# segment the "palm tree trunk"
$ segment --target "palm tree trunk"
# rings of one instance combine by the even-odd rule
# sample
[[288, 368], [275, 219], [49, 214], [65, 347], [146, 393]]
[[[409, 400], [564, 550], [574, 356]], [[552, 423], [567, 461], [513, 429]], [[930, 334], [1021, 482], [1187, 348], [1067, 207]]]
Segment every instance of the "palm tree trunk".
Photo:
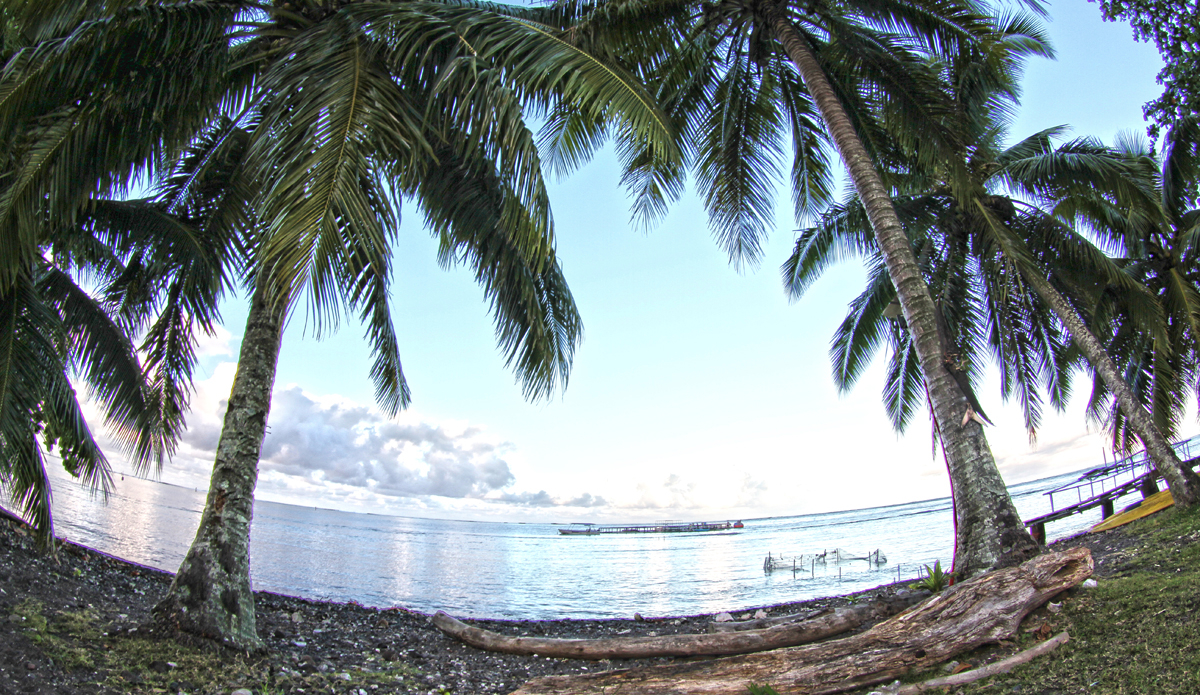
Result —
[[1075, 310], [1047, 279], [1033, 272], [1021, 274], [1066, 327], [1075, 343], [1115, 396], [1130, 425], [1141, 440], [1156, 470], [1169, 484], [1176, 504], [1182, 507], [1200, 503], [1200, 477], [1179, 459], [1173, 448], [1155, 425], [1149, 412], [1137, 399], [1121, 375], [1118, 367], [1108, 354], [1101, 343]]
[[945, 367], [945, 353], [937, 331], [935, 306], [882, 179], [807, 42], [788, 19], [781, 6], [767, 0], [768, 21], [816, 103], [867, 212], [880, 249], [883, 254], [914, 342], [949, 466], [956, 511], [955, 570], [960, 579], [997, 568], [1017, 565], [1038, 553], [1038, 545], [1027, 532], [1007, 492], [980, 424], [970, 419], [962, 425], [969, 403]]
[[267, 301], [261, 289], [253, 297], [239, 356], [239, 361], [222, 428], [205, 508], [194, 540], [171, 585], [168, 595], [154, 608], [155, 617], [180, 630], [221, 641], [240, 649], [257, 649], [261, 644], [256, 629], [256, 615], [249, 571], [249, 534], [260, 452], [263, 441], [282, 336], [284, 311], [281, 306]]

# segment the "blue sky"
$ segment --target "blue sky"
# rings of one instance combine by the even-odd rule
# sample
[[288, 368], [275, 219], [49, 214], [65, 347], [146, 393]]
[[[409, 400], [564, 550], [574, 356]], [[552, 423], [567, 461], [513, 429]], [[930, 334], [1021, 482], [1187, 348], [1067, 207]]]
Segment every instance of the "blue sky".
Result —
[[[605, 152], [583, 170], [551, 186], [559, 257], [583, 318], [585, 331], [567, 390], [544, 402], [527, 403], [498, 352], [486, 303], [467, 270], [438, 268], [435, 245], [414, 210], [406, 209], [395, 259], [393, 311], [414, 406], [392, 422], [373, 409], [367, 346], [353, 321], [322, 342], [305, 335], [303, 312], [294, 317], [285, 337], [258, 492], [264, 499], [372, 512], [527, 521], [756, 517], [896, 503], [948, 494], [944, 465], [932, 456], [928, 423], [920, 421], [902, 438], [891, 430], [880, 403], [881, 369], [875, 368], [850, 395], [838, 395], [830, 377], [827, 345], [849, 299], [861, 289], [862, 269], [850, 262], [828, 273], [800, 303], [788, 303], [777, 270], [793, 244], [795, 229], [786, 192], [780, 191], [776, 228], [759, 267], [737, 272], [713, 242], [698, 200], [689, 194], [649, 233], [634, 231], [612, 156]], [[1012, 132], [1017, 138], [1059, 123], [1110, 142], [1119, 130], [1142, 130], [1141, 105], [1159, 93], [1153, 78], [1161, 65], [1153, 47], [1134, 43], [1127, 25], [1102, 22], [1096, 4], [1075, 0], [1049, 6], [1057, 61], [1037, 60], [1026, 69], [1024, 105]], [[987, 430], [1002, 471], [1010, 484], [1101, 463], [1103, 437], [1088, 431], [1079, 397], [1062, 417], [1051, 414], [1031, 447], [1015, 407], [1002, 405], [994, 378], [981, 391], [982, 403], [997, 424]], [[204, 358], [187, 438], [162, 479], [197, 487], [205, 486], [246, 311], [238, 298], [224, 306], [226, 332], [202, 343]]]

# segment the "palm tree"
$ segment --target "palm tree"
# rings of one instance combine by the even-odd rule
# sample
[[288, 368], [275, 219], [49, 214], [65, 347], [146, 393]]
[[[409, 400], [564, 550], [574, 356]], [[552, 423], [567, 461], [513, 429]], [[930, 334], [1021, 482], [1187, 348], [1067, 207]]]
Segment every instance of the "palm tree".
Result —
[[778, 7], [773, 8], [767, 15], [790, 58], [796, 65], [822, 113], [867, 213], [914, 343], [950, 473], [956, 518], [955, 571], [966, 577], [998, 567], [1016, 564], [1037, 553], [1037, 545], [1025, 530], [996, 467], [981, 424], [965, 416], [972, 410], [967, 395], [947, 367], [949, 353], [937, 330], [937, 310], [883, 182], [852, 128], [807, 41]]
[[[1018, 391], [1028, 429], [1033, 433], [1040, 417], [1039, 383], [1049, 391], [1052, 402], [1060, 408], [1066, 403], [1074, 351], [1082, 354], [1143, 440], [1158, 470], [1171, 484], [1182, 504], [1192, 503], [1200, 480], [1183, 465], [1081, 315], [1081, 308], [1095, 303], [1080, 294], [1073, 303], [1063, 294], [1081, 286], [1079, 277], [1091, 278], [1084, 286], [1118, 289], [1127, 303], [1136, 304], [1142, 320], [1128, 324], [1140, 335], [1154, 335], [1152, 318], [1159, 314], [1155, 300], [1121, 268], [1052, 214], [1055, 201], [1105, 190], [1113, 200], [1143, 200], [1142, 189], [1129, 181], [1133, 171], [1122, 157], [1089, 139], [1079, 139], [1053, 149], [1051, 142], [1063, 128], [1048, 129], [1006, 148], [1001, 145], [1016, 97], [1014, 77], [1001, 74], [999, 84], [980, 84], [985, 73], [975, 61], [948, 68], [961, 119], [968, 127], [961, 154], [963, 165], [895, 178], [904, 195], [893, 198], [936, 293], [947, 341], [954, 346], [967, 391], [979, 371], [979, 353], [985, 344], [1001, 368], [1003, 396]], [[895, 425], [902, 429], [921, 398], [909, 334], [899, 325], [883, 326], [891, 297], [885, 269], [876, 261], [868, 289], [855, 300], [834, 341], [835, 377], [843, 389], [852, 385], [885, 335], [894, 347], [884, 398]], [[830, 261], [847, 251], [878, 255], [863, 239], [868, 232], [861, 205], [853, 201], [826, 214], [820, 226], [804, 231], [783, 271], [791, 296], [799, 298]], [[1063, 326], [1075, 349], [1069, 350], [1057, 325]]]
[[[161, 94], [152, 89], [129, 90], [138, 76], [123, 67], [109, 73], [82, 66], [96, 99], [90, 108], [81, 105], [63, 80], [62, 66], [50, 66], [44, 84], [31, 89], [10, 77], [21, 72], [41, 42], [60, 42], [49, 19], [55, 8], [12, 5], [5, 5], [2, 54], [6, 64], [0, 98], [0, 130], [9, 145], [0, 159], [0, 352], [0, 488], [29, 518], [43, 544], [53, 540], [51, 488], [46, 472], [47, 456], [57, 455], [69, 472], [97, 491], [109, 490], [110, 464], [86, 422], [72, 382], [81, 383], [101, 407], [105, 423], [126, 457], [139, 470], [161, 466], [183, 429], [194, 362], [195, 330], [212, 331], [223, 280], [219, 248], [189, 226], [147, 201], [112, 201], [104, 197], [123, 190], [162, 148], [122, 137], [132, 131], [164, 135], [163, 124], [129, 115], [135, 111], [145, 115]], [[183, 68], [177, 56], [161, 56], [155, 70], [169, 74]], [[158, 109], [158, 117], [186, 116], [187, 110]], [[113, 139], [93, 137], [105, 122]], [[203, 50], [185, 62], [203, 62]]]
[[[525, 124], [525, 111], [569, 107], [586, 117], [613, 122], [668, 162], [674, 154], [665, 120], [632, 77], [561, 40], [525, 9], [452, 2], [293, 2], [264, 6], [255, 3], [207, 5], [203, 0], [183, 6], [123, 7], [80, 23], [70, 15], [65, 38], [39, 43], [19, 70], [0, 83], [0, 110], [5, 87], [25, 91], [81, 52], [104, 70], [127, 58], [111, 48], [145, 25], [159, 32], [137, 45], [146, 54], [179, 52], [179, 29], [199, 25], [219, 37], [204, 48], [218, 57], [185, 78], [207, 86], [208, 91], [191, 105], [205, 120], [191, 129], [193, 153], [167, 174], [163, 194], [173, 209], [214, 209], [206, 224], [226, 230], [242, 252], [251, 306], [207, 499], [197, 535], [156, 615], [168, 624], [246, 649], [259, 645], [248, 568], [248, 536], [257, 471], [283, 326], [302, 296], [319, 333], [336, 328], [343, 310], [359, 314], [376, 355], [371, 374], [382, 409], [392, 415], [409, 402], [388, 307], [390, 246], [398, 227], [400, 198], [416, 200], [429, 228], [440, 238], [443, 263], [469, 263], [492, 303], [500, 346], [532, 399], [546, 395], [564, 383], [581, 325], [554, 255], [552, 222], [534, 137]], [[165, 75], [162, 90], [167, 100], [181, 92], [178, 76]], [[212, 162], [238, 162], [219, 177], [211, 173]]]
[[[599, 45], [633, 64], [654, 86], [668, 113], [676, 118], [716, 235], [736, 263], [756, 260], [770, 223], [775, 164], [789, 143], [793, 149], [792, 192], [798, 216], [816, 211], [831, 199], [829, 166], [821, 147], [831, 141], [850, 172], [900, 300], [919, 358], [921, 371], [941, 430], [958, 510], [957, 568], [964, 576], [1020, 562], [1038, 552], [1008, 497], [980, 425], [963, 417], [970, 405], [946, 366], [946, 348], [938, 338], [935, 305], [874, 161], [889, 161], [897, 151], [881, 125], [895, 119], [917, 124], [907, 132], [924, 134], [902, 145], [931, 159], [943, 155], [954, 138], [941, 115], [951, 106], [932, 82], [926, 58], [930, 52], [960, 53], [970, 46], [997, 40], [996, 25], [964, 5], [916, 2], [874, 3], [819, 1], [800, 5], [751, 0], [728, 0], [707, 4], [678, 0], [651, 0], [641, 3], [600, 3], [595, 6], [562, 6], [578, 41], [590, 48]], [[636, 147], [622, 146], [637, 215], [650, 220], [681, 190], [683, 165], [664, 166]], [[559, 160], [571, 164], [583, 158], [604, 136], [603, 124], [560, 113], [550, 143]]]
[[[199, 329], [212, 330], [215, 303], [196, 295], [214, 290], [210, 251], [188, 229], [143, 204], [95, 201], [83, 228], [60, 230], [43, 244], [43, 255], [0, 293], [0, 471], [0, 487], [30, 521], [41, 542], [48, 545], [53, 537], [51, 486], [46, 473], [47, 455], [55, 454], [73, 476], [106, 495], [110, 487], [110, 463], [89, 428], [71, 381], [81, 381], [102, 407], [104, 421], [127, 458], [138, 469], [158, 468], [173, 451], [183, 427], [194, 358], [194, 332]], [[122, 216], [157, 223], [158, 235], [151, 225], [140, 225], [141, 233], [131, 233], [120, 225]]]
[[[1145, 312], [1129, 306], [1124, 293], [1107, 291], [1096, 310], [1097, 322], [1105, 334], [1105, 342], [1133, 393], [1129, 397], [1112, 388], [1107, 379], [1095, 378], [1089, 409], [1111, 425], [1114, 447], [1128, 451], [1137, 436], [1145, 442], [1138, 422], [1131, 417], [1125, 400], [1133, 400], [1141, 410], [1148, 409], [1153, 426], [1171, 437], [1177, 430], [1189, 392], [1198, 389], [1200, 357], [1196, 347], [1200, 338], [1200, 295], [1196, 284], [1200, 277], [1196, 243], [1200, 214], [1195, 202], [1200, 181], [1200, 127], [1196, 118], [1181, 119], [1168, 132], [1157, 157], [1141, 137], [1123, 137], [1116, 148], [1137, 172], [1146, 196], [1139, 200], [1123, 200], [1101, 191], [1064, 198], [1059, 205], [1060, 214], [1083, 221], [1100, 242], [1119, 257], [1114, 261], [1156, 297], [1162, 313], [1153, 316], [1156, 332], [1143, 328]], [[1178, 503], [1195, 503], [1196, 478], [1188, 468], [1185, 486], [1159, 468]]]
[[[962, 210], [945, 190], [923, 194], [894, 194], [893, 202], [906, 228], [941, 315], [941, 331], [954, 356], [953, 370], [973, 395], [987, 358], [992, 356], [1001, 372], [1002, 396], [1018, 398], [1031, 438], [1041, 421], [1044, 391], [1053, 405], [1060, 408], [1069, 396], [1071, 371], [1077, 359], [1070, 343], [1042, 300], [1028, 288], [999, 251], [978, 238], [968, 220], [954, 217]], [[890, 353], [883, 393], [884, 406], [896, 430], [903, 433], [927, 399], [912, 338], [900, 313], [893, 284], [875, 246], [862, 208], [855, 199], [829, 209], [818, 226], [803, 230], [783, 270], [785, 286], [791, 298], [800, 299], [828, 266], [850, 256], [860, 255], [868, 264], [866, 287], [851, 303], [831, 342], [830, 354], [835, 382], [843, 393], [853, 387], [882, 347]], [[971, 404], [977, 415], [987, 416], [977, 400]]]

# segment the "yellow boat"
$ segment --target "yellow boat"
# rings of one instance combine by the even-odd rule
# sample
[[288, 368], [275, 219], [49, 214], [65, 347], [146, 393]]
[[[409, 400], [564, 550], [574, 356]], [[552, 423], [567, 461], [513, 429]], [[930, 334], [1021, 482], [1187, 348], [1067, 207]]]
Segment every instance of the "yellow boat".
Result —
[[1099, 524], [1090, 529], [1091, 533], [1109, 530], [1139, 519], [1172, 506], [1174, 502], [1170, 490], [1164, 490], [1146, 498], [1136, 507], [1110, 517]]

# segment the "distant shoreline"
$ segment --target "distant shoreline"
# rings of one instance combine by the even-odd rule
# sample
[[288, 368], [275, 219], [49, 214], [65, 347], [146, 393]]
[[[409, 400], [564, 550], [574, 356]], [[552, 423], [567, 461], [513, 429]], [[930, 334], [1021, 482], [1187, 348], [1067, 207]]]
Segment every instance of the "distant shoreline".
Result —
[[[187, 646], [145, 631], [150, 610], [168, 588], [172, 574], [132, 563], [65, 541], [60, 546], [57, 559], [36, 552], [31, 532], [10, 514], [0, 514], [0, 614], [9, 616], [0, 622], [0, 692], [35, 692], [38, 687], [95, 695], [183, 691], [191, 695], [228, 695], [235, 686], [283, 694], [320, 691], [416, 694], [494, 695], [510, 692], [533, 677], [668, 663], [670, 659], [588, 662], [495, 654], [470, 648], [436, 631], [428, 615], [405, 609], [373, 609], [351, 602], [322, 602], [257, 591], [258, 629], [268, 648], [263, 656], [232, 658], [227, 651], [195, 644]], [[1092, 551], [1102, 590], [1071, 590], [1070, 612], [1055, 616], [1042, 609], [1025, 620], [1072, 627], [1072, 641], [1055, 659], [1011, 677], [1064, 688], [1079, 679], [1092, 682], [1111, 649], [1149, 649], [1149, 658], [1178, 659], [1183, 656], [1166, 644], [1200, 643], [1200, 628], [1186, 611], [1178, 614], [1187, 633], [1153, 631], [1140, 620], [1123, 629], [1124, 621], [1113, 622], [1112, 601], [1163, 601], [1167, 607], [1123, 608], [1158, 615], [1197, 593], [1200, 582], [1200, 513], [1190, 515], [1191, 531], [1171, 531], [1145, 547], [1134, 525], [1100, 534], [1081, 535], [1055, 544], [1054, 549], [1083, 545]], [[470, 620], [474, 625], [512, 635], [582, 638], [704, 632], [714, 619], [712, 614], [644, 619]], [[848, 605], [896, 589], [893, 584], [853, 594], [762, 608], [772, 615]], [[991, 660], [1032, 639], [1023, 625], [1017, 641], [984, 648], [960, 659]], [[1180, 687], [1160, 692], [1188, 693], [1200, 674], [1154, 663]], [[1088, 629], [1101, 630], [1106, 637], [1089, 647]], [[1073, 660], [1098, 659], [1098, 665], [1072, 666]], [[1147, 637], [1159, 640], [1159, 648], [1140, 646]], [[751, 609], [735, 612], [738, 618], [750, 617]], [[1122, 677], [1129, 669], [1110, 671]]]

